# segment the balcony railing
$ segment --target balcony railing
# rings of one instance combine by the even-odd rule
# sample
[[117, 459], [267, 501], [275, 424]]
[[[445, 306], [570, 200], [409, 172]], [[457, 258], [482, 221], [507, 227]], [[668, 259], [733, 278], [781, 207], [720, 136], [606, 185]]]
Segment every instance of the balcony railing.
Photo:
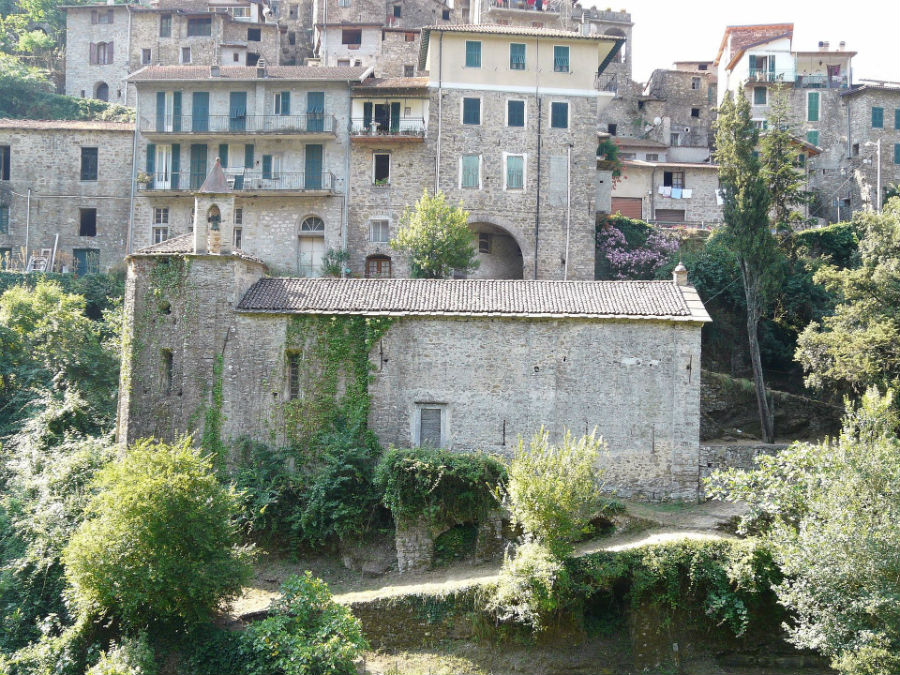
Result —
[[217, 115], [197, 116], [185, 115], [151, 119], [142, 118], [141, 131], [145, 133], [164, 133], [168, 134], [201, 133], [232, 134], [251, 133], [296, 133], [300, 134], [317, 133], [334, 133], [335, 127], [334, 115], [323, 113], [308, 113], [296, 115]]
[[487, 0], [486, 5], [487, 9], [511, 9], [540, 12], [541, 11], [559, 13], [559, 0], [522, 0]]
[[795, 78], [795, 73], [794, 69], [763, 69], [751, 68], [749, 78], [750, 82], [767, 82], [771, 83], [784, 82], [793, 82]]
[[849, 88], [849, 80], [847, 76], [829, 76], [825, 74], [814, 74], [812, 75], [797, 75], [795, 82], [795, 88], [822, 88], [845, 89]]
[[397, 120], [387, 120], [364, 118], [351, 118], [351, 134], [358, 137], [371, 136], [391, 136], [414, 137], [423, 137], [425, 133], [425, 122], [423, 118], [402, 117]]
[[600, 91], [615, 93], [617, 93], [617, 74], [607, 74], [605, 73], [595, 77], [595, 88]]
[[[314, 173], [277, 171], [265, 172], [254, 170], [226, 169], [226, 176], [230, 187], [236, 192], [253, 192], [264, 191], [280, 192], [334, 191], [336, 179], [331, 172]], [[152, 181], [139, 186], [142, 191], [197, 190], [206, 179], [207, 172], [182, 172], [159, 172], [155, 174]]]

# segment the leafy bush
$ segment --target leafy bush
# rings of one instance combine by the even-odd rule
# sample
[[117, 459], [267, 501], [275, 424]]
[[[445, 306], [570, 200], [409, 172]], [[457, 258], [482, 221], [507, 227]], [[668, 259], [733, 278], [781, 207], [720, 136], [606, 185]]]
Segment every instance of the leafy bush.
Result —
[[479, 521], [498, 506], [492, 492], [506, 481], [506, 469], [499, 461], [482, 453], [456, 453], [424, 447], [406, 449], [391, 448], [381, 460], [375, 471], [375, 485], [383, 495], [383, 502], [398, 523], [411, 523], [423, 517], [432, 524], [452, 525], [458, 523]]
[[99, 120], [129, 122], [134, 122], [134, 111], [126, 107], [93, 99], [84, 99], [56, 94], [51, 91], [48, 85], [7, 74], [0, 74], [0, 89], [5, 93], [0, 99], [0, 117], [19, 119], [78, 120]]
[[591, 433], [577, 439], [567, 431], [560, 445], [551, 445], [549, 433], [543, 427], [533, 437], [527, 449], [522, 438], [508, 469], [508, 482], [496, 493], [511, 513], [514, 521], [522, 526], [525, 532], [546, 545], [557, 555], [564, 556], [570, 552], [572, 542], [590, 532], [590, 521], [603, 511], [600, 480], [602, 473], [598, 465], [605, 451], [605, 441]]
[[639, 223], [649, 230], [628, 240], [625, 233], [613, 223], [629, 220], [619, 216], [610, 218], [605, 226], [598, 228], [597, 241], [599, 249], [609, 265], [611, 276], [616, 279], [653, 279], [659, 269], [672, 259], [679, 248], [679, 242], [675, 237], [651, 227], [639, 221], [630, 221], [630, 223]]
[[810, 229], [797, 232], [793, 235], [795, 248], [802, 257], [811, 258], [820, 258], [835, 266], [844, 268], [856, 265], [859, 241], [857, 225], [851, 222], [840, 222], [822, 228]]
[[271, 448], [263, 444], [247, 439], [241, 439], [235, 444], [239, 460], [232, 476], [239, 499], [240, 509], [238, 519], [239, 526], [244, 535], [258, 543], [275, 537], [286, 543], [292, 538], [291, 521], [300, 501], [299, 492], [301, 488], [298, 484], [296, 473], [288, 470], [288, 454], [285, 450]]
[[84, 675], [86, 669], [97, 661], [101, 654], [100, 637], [98, 633], [98, 625], [88, 620], [83, 619], [63, 630], [51, 615], [41, 625], [41, 635], [38, 640], [10, 655], [5, 665], [4, 675]]
[[353, 661], [368, 647], [360, 623], [347, 608], [333, 601], [327, 586], [322, 580], [314, 578], [308, 570], [303, 577], [294, 576], [288, 579], [282, 587], [282, 595], [271, 607], [268, 618], [251, 625], [246, 632], [244, 651], [252, 658], [247, 673], [253, 675], [348, 675], [356, 672]]
[[570, 579], [563, 563], [549, 548], [536, 541], [528, 541], [517, 548], [513, 557], [506, 555], [496, 585], [491, 589], [486, 605], [487, 611], [500, 621], [523, 624], [538, 632], [546, 625], [549, 618], [566, 605], [570, 598], [571, 589]]
[[191, 625], [207, 620], [221, 601], [237, 594], [250, 575], [249, 550], [239, 547], [237, 528], [232, 522], [238, 511], [237, 498], [233, 491], [222, 487], [216, 478], [210, 457], [201, 456], [187, 438], [173, 445], [153, 440], [138, 441], [116, 462], [102, 469], [96, 482], [97, 493], [87, 507], [87, 517], [63, 551], [66, 576], [71, 585], [73, 603], [82, 615], [101, 613], [118, 619], [130, 630], [158, 625]]
[[113, 643], [108, 650], [101, 655], [99, 660], [87, 671], [85, 675], [155, 675], [158, 671], [153, 650], [147, 642], [146, 634], [135, 638], [126, 637], [118, 644]]
[[436, 566], [449, 563], [472, 556], [475, 551], [478, 537], [478, 529], [477, 525], [470, 523], [456, 525], [438, 536], [434, 541], [434, 552], [433, 561]]

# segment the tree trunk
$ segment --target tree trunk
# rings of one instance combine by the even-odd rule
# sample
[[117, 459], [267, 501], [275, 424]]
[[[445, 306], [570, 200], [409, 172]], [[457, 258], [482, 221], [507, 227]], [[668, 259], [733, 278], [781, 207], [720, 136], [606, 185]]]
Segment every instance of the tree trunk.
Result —
[[774, 429], [767, 398], [761, 362], [758, 337], [758, 327], [760, 315], [759, 280], [758, 276], [751, 271], [743, 259], [740, 264], [747, 308], [747, 327], [751, 361], [763, 442], [768, 443], [774, 443]]

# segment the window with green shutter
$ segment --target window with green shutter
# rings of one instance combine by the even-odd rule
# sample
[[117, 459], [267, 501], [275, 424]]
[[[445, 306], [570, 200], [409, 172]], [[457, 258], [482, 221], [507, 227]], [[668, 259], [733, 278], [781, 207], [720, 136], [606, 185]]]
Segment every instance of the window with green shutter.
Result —
[[895, 165], [900, 165], [900, 143], [895, 143], [894, 146], [893, 161]]
[[481, 100], [478, 98], [463, 98], [463, 124], [476, 125], [481, 125]]
[[228, 144], [219, 144], [218, 155], [220, 162], [222, 168], [228, 168]]
[[479, 189], [480, 187], [480, 157], [477, 155], [465, 155], [462, 157], [461, 170], [461, 187]]
[[8, 234], [9, 230], [9, 205], [0, 205], [0, 234]]
[[753, 105], [767, 105], [767, 88], [763, 86], [759, 86], [754, 88], [754, 96]]
[[507, 126], [512, 127], [525, 127], [525, 101], [521, 100], [508, 100], [507, 105]]
[[894, 114], [894, 129], [896, 130], [900, 130], [900, 109], [895, 109]]
[[570, 72], [569, 61], [569, 46], [554, 46], [554, 72]]
[[807, 121], [819, 121], [819, 92], [808, 92]]
[[819, 130], [811, 130], [806, 132], [806, 137], [807, 141], [812, 144], [818, 146], [819, 140]]
[[526, 45], [521, 43], [510, 43], [510, 70], [525, 70], [526, 60]]
[[482, 43], [479, 41], [466, 41], [466, 60], [465, 65], [469, 68], [481, 68], [481, 51]]
[[882, 107], [872, 107], [872, 128], [883, 128], [883, 121], [884, 111]]
[[568, 102], [551, 102], [551, 128], [568, 128]]
[[506, 159], [506, 185], [507, 189], [523, 189], [524, 185], [524, 157], [520, 155], [508, 155]]

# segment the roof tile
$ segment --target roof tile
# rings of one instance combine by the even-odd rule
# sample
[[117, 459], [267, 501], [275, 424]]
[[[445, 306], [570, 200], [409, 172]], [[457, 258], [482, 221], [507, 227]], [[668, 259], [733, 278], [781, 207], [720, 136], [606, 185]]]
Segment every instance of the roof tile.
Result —
[[174, 80], [188, 81], [193, 80], [209, 81], [254, 80], [319, 81], [326, 80], [342, 81], [349, 80], [358, 80], [368, 69], [364, 67], [280, 66], [270, 65], [266, 66], [266, 78], [257, 78], [257, 66], [219, 66], [219, 76], [210, 76], [210, 66], [150, 66], [145, 67], [129, 76], [128, 80], [132, 82]]

